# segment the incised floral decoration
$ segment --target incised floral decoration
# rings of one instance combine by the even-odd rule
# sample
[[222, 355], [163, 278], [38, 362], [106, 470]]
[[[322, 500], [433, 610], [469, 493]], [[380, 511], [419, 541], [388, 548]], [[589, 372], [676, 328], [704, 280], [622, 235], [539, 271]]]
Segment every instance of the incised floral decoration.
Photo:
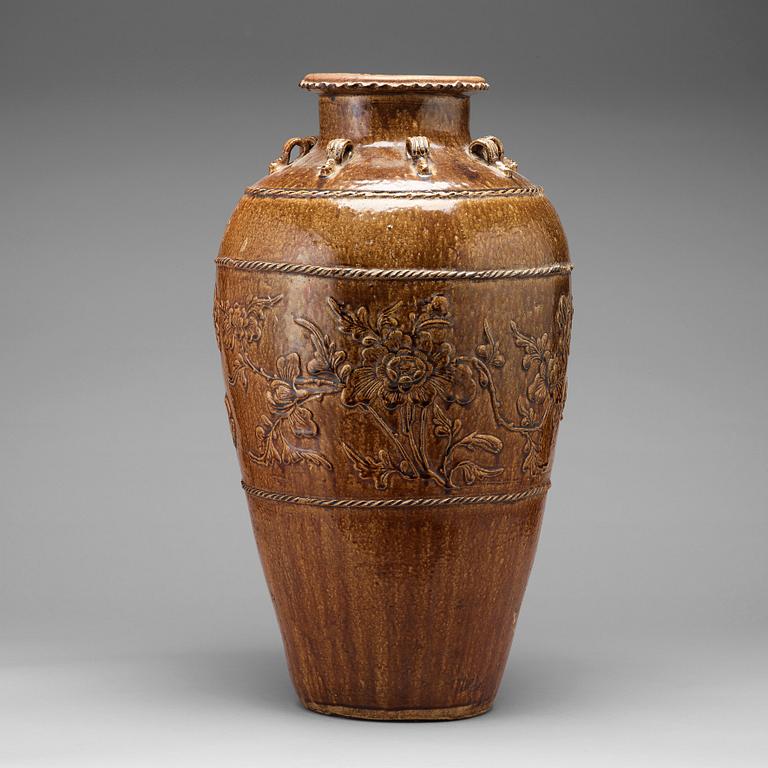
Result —
[[573, 307], [569, 295], [561, 296], [556, 310], [554, 334], [537, 337], [524, 333], [513, 320], [508, 323], [515, 346], [522, 351], [520, 366], [527, 376], [526, 390], [516, 399], [516, 419], [505, 415], [494, 378], [507, 362], [486, 319], [482, 339], [470, 356], [459, 352], [452, 341], [453, 322], [448, 299], [440, 294], [429, 297], [409, 309], [400, 301], [375, 313], [365, 306], [352, 308], [329, 297], [328, 304], [341, 338], [347, 341], [342, 346], [310, 319], [296, 318], [312, 345], [312, 354], [305, 367], [297, 351], [278, 357], [271, 371], [255, 363], [250, 351], [260, 340], [267, 311], [280, 302], [283, 296], [249, 299], [243, 304], [215, 301], [214, 321], [230, 387], [248, 387], [251, 375], [264, 381], [267, 410], [255, 432], [257, 446], [246, 454], [252, 461], [265, 466], [304, 463], [332, 470], [331, 461], [321, 452], [303, 446], [306, 441], [317, 438], [319, 431], [310, 404], [329, 396], [337, 397], [343, 407], [362, 412], [383, 436], [383, 445], [371, 456], [345, 441], [340, 445], [360, 479], [371, 481], [378, 490], [387, 488], [392, 477], [430, 481], [447, 490], [500, 476], [505, 469], [492, 463], [504, 446], [499, 436], [472, 429], [473, 411], [461, 412], [482, 395], [488, 400], [496, 428], [522, 437], [522, 471], [534, 477], [547, 471], [551, 445], [562, 413], [566, 394], [566, 370]]

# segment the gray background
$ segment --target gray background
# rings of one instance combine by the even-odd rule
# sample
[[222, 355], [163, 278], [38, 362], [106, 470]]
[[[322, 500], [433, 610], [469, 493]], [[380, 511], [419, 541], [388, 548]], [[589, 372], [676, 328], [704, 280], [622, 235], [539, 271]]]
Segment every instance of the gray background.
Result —
[[[464, 766], [481, 764], [627, 766], [759, 766], [768, 762], [766, 402], [766, 88], [765, 5], [757, 2], [282, 2], [245, 2], [4, 2], [0, 22], [0, 236], [2, 263], [0, 297], [0, 765], [110, 765]], [[454, 724], [379, 724], [324, 718], [303, 711], [295, 701], [251, 532], [222, 402], [223, 387], [210, 319], [214, 257], [226, 220], [243, 187], [261, 176], [286, 136], [313, 132], [317, 99], [295, 88], [305, 71], [483, 73], [493, 89], [473, 97], [473, 134], [499, 134], [524, 173], [543, 185], [561, 213], [576, 265], [571, 385], [542, 540], [502, 691], [490, 716]]]

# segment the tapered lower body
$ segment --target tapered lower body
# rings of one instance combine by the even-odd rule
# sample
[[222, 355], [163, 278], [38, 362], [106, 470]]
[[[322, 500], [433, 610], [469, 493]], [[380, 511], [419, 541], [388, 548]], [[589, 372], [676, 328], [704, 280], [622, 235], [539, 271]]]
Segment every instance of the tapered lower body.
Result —
[[539, 534], [545, 498], [541, 496], [517, 502], [392, 509], [329, 508], [248, 498], [255, 534], [283, 637], [290, 673], [302, 704], [315, 712], [360, 718], [394, 720], [451, 720], [483, 714], [491, 707], [503, 674]]

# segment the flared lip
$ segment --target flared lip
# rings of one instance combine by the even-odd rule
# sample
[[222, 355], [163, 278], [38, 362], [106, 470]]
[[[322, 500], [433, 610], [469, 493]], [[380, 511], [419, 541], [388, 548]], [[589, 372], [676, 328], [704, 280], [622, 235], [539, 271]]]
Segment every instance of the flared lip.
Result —
[[299, 87], [312, 91], [360, 91], [365, 92], [398, 91], [448, 92], [457, 93], [486, 90], [490, 85], [482, 76], [446, 75], [405, 75], [348, 73], [309, 73], [299, 83]]

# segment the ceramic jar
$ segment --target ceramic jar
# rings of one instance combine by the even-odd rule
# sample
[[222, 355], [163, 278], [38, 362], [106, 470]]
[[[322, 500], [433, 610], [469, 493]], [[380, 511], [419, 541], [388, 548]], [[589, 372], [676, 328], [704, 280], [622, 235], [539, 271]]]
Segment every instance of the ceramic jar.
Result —
[[572, 311], [568, 247], [558, 216], [541, 189], [522, 176], [496, 136], [471, 137], [468, 123], [470, 94], [488, 88], [482, 77], [309, 74], [300, 85], [319, 94], [319, 135], [289, 138], [266, 177], [246, 190], [228, 224], [218, 255], [214, 317], [226, 384], [225, 402], [262, 563], [278, 618], [292, 679], [303, 705], [318, 712], [370, 719], [455, 719], [481, 714], [491, 707], [503, 673], [537, 543], [564, 401]]

